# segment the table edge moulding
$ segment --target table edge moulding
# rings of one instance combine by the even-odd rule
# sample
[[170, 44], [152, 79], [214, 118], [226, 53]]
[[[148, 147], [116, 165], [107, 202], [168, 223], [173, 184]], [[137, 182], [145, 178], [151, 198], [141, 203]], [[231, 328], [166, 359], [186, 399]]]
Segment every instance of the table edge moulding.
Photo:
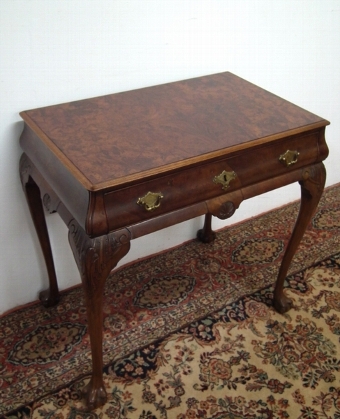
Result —
[[278, 312], [284, 313], [290, 309], [292, 303], [283, 292], [284, 281], [291, 261], [322, 195], [326, 177], [323, 161], [329, 155], [324, 133], [328, 121], [228, 72], [181, 81], [21, 112], [25, 125], [19, 142], [24, 152], [20, 161], [20, 177], [34, 224], [43, 252], [49, 278], [49, 288], [39, 294], [42, 302], [47, 307], [58, 303], [60, 297], [44, 212], [58, 212], [68, 227], [70, 245], [81, 276], [85, 298], [92, 357], [92, 375], [84, 396], [89, 410], [104, 405], [107, 399], [102, 372], [103, 291], [106, 279], [114, 267], [130, 251], [130, 240], [205, 214], [204, 226], [197, 233], [198, 239], [206, 243], [212, 242], [216, 235], [211, 225], [213, 215], [223, 220], [231, 217], [242, 201], [298, 181], [301, 188], [301, 203], [298, 217], [280, 267], [274, 290], [273, 305]]

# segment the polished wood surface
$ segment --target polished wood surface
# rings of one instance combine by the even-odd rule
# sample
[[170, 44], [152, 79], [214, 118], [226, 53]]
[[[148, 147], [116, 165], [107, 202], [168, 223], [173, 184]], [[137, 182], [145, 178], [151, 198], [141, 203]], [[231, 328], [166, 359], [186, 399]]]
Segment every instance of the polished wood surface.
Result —
[[43, 138], [51, 149], [58, 150], [60, 158], [66, 161], [86, 187], [92, 190], [123, 184], [140, 179], [145, 180], [148, 176], [185, 166], [206, 159], [225, 155], [223, 150], [235, 151], [291, 135], [309, 124], [310, 128], [324, 126], [324, 120], [251, 84], [228, 72], [174, 83], [33, 110], [20, 113], [23, 118], [33, 131], [39, 135], [43, 126]]
[[87, 390], [86, 401], [89, 409], [102, 405], [107, 398], [102, 378], [102, 319], [103, 289], [107, 276], [129, 249], [131, 240], [141, 236], [200, 215], [206, 214], [205, 223], [197, 236], [204, 242], [212, 242], [216, 236], [211, 227], [212, 215], [223, 219], [230, 218], [243, 200], [294, 182], [301, 183], [301, 209], [283, 260], [276, 284], [273, 304], [280, 313], [289, 310], [291, 302], [283, 293], [283, 285], [291, 260], [321, 197], [326, 177], [323, 161], [328, 154], [324, 133], [329, 122], [230, 73], [222, 73], [121, 93], [22, 112], [25, 123], [20, 143], [24, 151], [20, 166], [21, 179], [46, 262], [50, 281], [50, 288], [41, 294], [41, 300], [47, 306], [55, 304], [60, 298], [43, 210], [58, 212], [69, 228], [69, 241], [81, 275], [86, 301], [93, 362], [93, 375]]

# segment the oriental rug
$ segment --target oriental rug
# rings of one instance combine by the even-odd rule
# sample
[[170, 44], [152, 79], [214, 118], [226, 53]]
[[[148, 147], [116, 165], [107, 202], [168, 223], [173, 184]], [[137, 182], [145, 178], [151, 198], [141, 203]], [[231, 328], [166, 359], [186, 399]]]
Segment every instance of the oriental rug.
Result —
[[277, 314], [272, 307], [273, 287], [281, 260], [297, 215], [299, 204], [295, 203], [219, 231], [213, 244], [204, 244], [195, 240], [163, 253], [122, 268], [112, 274], [106, 283], [104, 315], [104, 379], [109, 398], [106, 405], [91, 412], [86, 412], [82, 397], [82, 391], [89, 379], [91, 370], [89, 338], [87, 333], [85, 309], [81, 288], [77, 287], [63, 293], [58, 306], [46, 310], [38, 302], [0, 317], [0, 418], [49, 418], [64, 419], [129, 418], [133, 419], [188, 418], [340, 418], [340, 184], [326, 190], [292, 263], [286, 283], [286, 293], [294, 300], [293, 308], [284, 315]]

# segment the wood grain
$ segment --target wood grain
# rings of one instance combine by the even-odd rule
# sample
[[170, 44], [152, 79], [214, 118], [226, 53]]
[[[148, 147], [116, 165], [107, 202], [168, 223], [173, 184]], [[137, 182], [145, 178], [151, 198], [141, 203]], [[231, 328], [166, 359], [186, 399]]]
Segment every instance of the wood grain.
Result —
[[325, 120], [286, 101], [230, 73], [226, 72], [163, 85], [89, 99], [22, 112], [21, 116], [34, 132], [38, 133], [63, 161], [68, 160], [78, 177], [85, 176], [93, 190], [143, 178], [156, 172], [171, 170], [201, 161], [203, 155], [207, 159], [220, 156], [222, 150], [229, 148], [230, 152], [255, 145], [254, 141], [261, 143], [299, 132], [300, 128], [325, 126]]

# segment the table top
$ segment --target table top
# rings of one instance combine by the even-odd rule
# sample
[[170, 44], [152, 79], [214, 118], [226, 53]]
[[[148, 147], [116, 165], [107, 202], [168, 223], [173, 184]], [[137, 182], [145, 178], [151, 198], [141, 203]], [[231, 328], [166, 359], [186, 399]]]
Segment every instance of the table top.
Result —
[[233, 152], [276, 140], [308, 130], [328, 125], [328, 121], [305, 110], [228, 72], [207, 76], [88, 99], [21, 112], [21, 116], [30, 128], [72, 173], [85, 188], [93, 191], [122, 185], [186, 167]]

